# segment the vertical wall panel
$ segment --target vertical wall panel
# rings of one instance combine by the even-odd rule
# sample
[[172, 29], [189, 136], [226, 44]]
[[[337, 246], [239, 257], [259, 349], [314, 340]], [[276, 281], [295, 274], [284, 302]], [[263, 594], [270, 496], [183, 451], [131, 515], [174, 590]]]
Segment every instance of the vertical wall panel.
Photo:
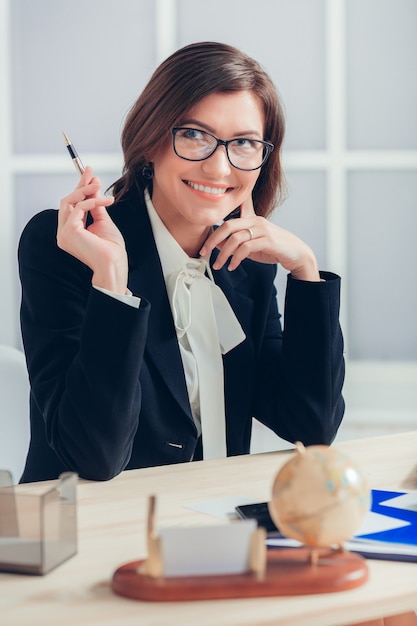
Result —
[[[314, 251], [321, 269], [328, 269], [326, 254], [326, 177], [323, 171], [290, 171], [287, 176], [289, 192], [287, 200], [275, 210], [271, 218], [273, 222], [281, 227], [294, 233], [306, 242]], [[278, 300], [281, 313], [283, 314], [287, 272], [279, 267], [276, 283], [278, 292]]]
[[155, 62], [154, 43], [155, 34], [153, 0], [120, 0], [114, 1], [90, 0], [15, 0], [11, 3], [12, 15], [12, 29], [14, 117], [13, 121], [15, 153], [22, 154], [59, 152], [62, 144], [61, 130], [65, 130], [81, 151], [102, 152], [119, 150], [119, 137], [122, 120], [144, 85], [154, 67]]
[[416, 244], [417, 224], [417, 172], [377, 172], [352, 172], [349, 177], [348, 195], [349, 235], [349, 264], [350, 286], [348, 301], [350, 328], [350, 354], [352, 359], [367, 360], [417, 360], [417, 293], [415, 272], [417, 265], [417, 248]]
[[354, 149], [417, 149], [417, 39], [416, 35], [417, 21], [417, 2], [413, 0], [350, 0], [346, 2], [348, 43], [347, 55], [348, 83], [348, 146]]

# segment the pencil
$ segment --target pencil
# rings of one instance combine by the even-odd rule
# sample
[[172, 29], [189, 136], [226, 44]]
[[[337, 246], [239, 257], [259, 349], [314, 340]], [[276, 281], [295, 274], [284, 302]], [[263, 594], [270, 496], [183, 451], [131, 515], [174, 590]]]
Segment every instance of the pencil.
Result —
[[77, 152], [68, 137], [64, 131], [63, 133], [66, 145], [67, 148], [76, 169], [79, 173], [81, 176], [83, 173], [85, 168]]

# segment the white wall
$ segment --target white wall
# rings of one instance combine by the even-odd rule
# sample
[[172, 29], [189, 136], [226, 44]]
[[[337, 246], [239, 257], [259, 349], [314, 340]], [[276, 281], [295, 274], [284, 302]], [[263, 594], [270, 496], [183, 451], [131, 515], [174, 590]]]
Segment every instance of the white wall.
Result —
[[417, 2], [413, 0], [257, 0], [69, 0], [0, 0], [0, 187], [2, 191], [0, 269], [3, 294], [0, 344], [21, 345], [18, 324], [19, 287], [16, 270], [16, 246], [22, 227], [31, 215], [46, 207], [55, 207], [77, 180], [64, 146], [61, 131], [67, 131], [85, 161], [93, 165], [106, 186], [120, 174], [121, 162], [119, 135], [125, 114], [158, 62], [179, 46], [198, 40], [213, 39], [235, 44], [262, 62], [274, 79], [286, 105], [288, 126], [284, 161], [292, 195], [272, 218], [297, 233], [315, 248], [322, 269], [330, 269], [343, 275], [342, 316], [348, 360], [346, 429], [369, 423], [369, 428], [397, 428], [393, 412], [387, 415], [384, 391], [388, 385], [413, 428], [417, 426], [417, 327], [416, 318], [417, 212]]

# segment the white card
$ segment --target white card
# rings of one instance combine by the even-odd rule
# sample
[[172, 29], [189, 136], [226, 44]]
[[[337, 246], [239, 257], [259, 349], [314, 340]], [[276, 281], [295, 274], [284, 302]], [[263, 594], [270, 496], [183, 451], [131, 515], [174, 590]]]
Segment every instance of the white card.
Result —
[[161, 541], [161, 549], [163, 564], [163, 575], [167, 577], [199, 575], [232, 574], [247, 572], [250, 566], [249, 559], [252, 533], [256, 530], [256, 523], [253, 519], [237, 524], [180, 528], [170, 527], [158, 529], [158, 534]]

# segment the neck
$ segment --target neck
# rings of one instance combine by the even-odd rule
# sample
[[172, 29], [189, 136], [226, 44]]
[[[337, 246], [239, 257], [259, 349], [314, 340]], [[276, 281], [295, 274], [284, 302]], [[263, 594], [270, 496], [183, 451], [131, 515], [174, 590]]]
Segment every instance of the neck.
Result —
[[199, 257], [199, 252], [210, 233], [212, 229], [211, 225], [194, 224], [184, 219], [174, 210], [161, 210], [161, 206], [158, 207], [158, 203], [153, 194], [151, 200], [154, 209], [166, 228], [179, 245], [190, 258], [195, 258]]
[[161, 219], [169, 232], [188, 256], [191, 258], [195, 258], [199, 257], [199, 252], [210, 233], [212, 228], [211, 226], [203, 226], [191, 224], [177, 223], [175, 221], [171, 222], [159, 214]]
[[179, 237], [175, 233], [171, 233], [182, 248], [185, 252], [190, 258], [196, 258], [200, 256], [199, 253], [210, 232], [211, 232], [211, 227], [206, 227], [203, 232], [197, 233], [192, 236], [191, 234], [185, 235], [182, 233], [178, 233]]

